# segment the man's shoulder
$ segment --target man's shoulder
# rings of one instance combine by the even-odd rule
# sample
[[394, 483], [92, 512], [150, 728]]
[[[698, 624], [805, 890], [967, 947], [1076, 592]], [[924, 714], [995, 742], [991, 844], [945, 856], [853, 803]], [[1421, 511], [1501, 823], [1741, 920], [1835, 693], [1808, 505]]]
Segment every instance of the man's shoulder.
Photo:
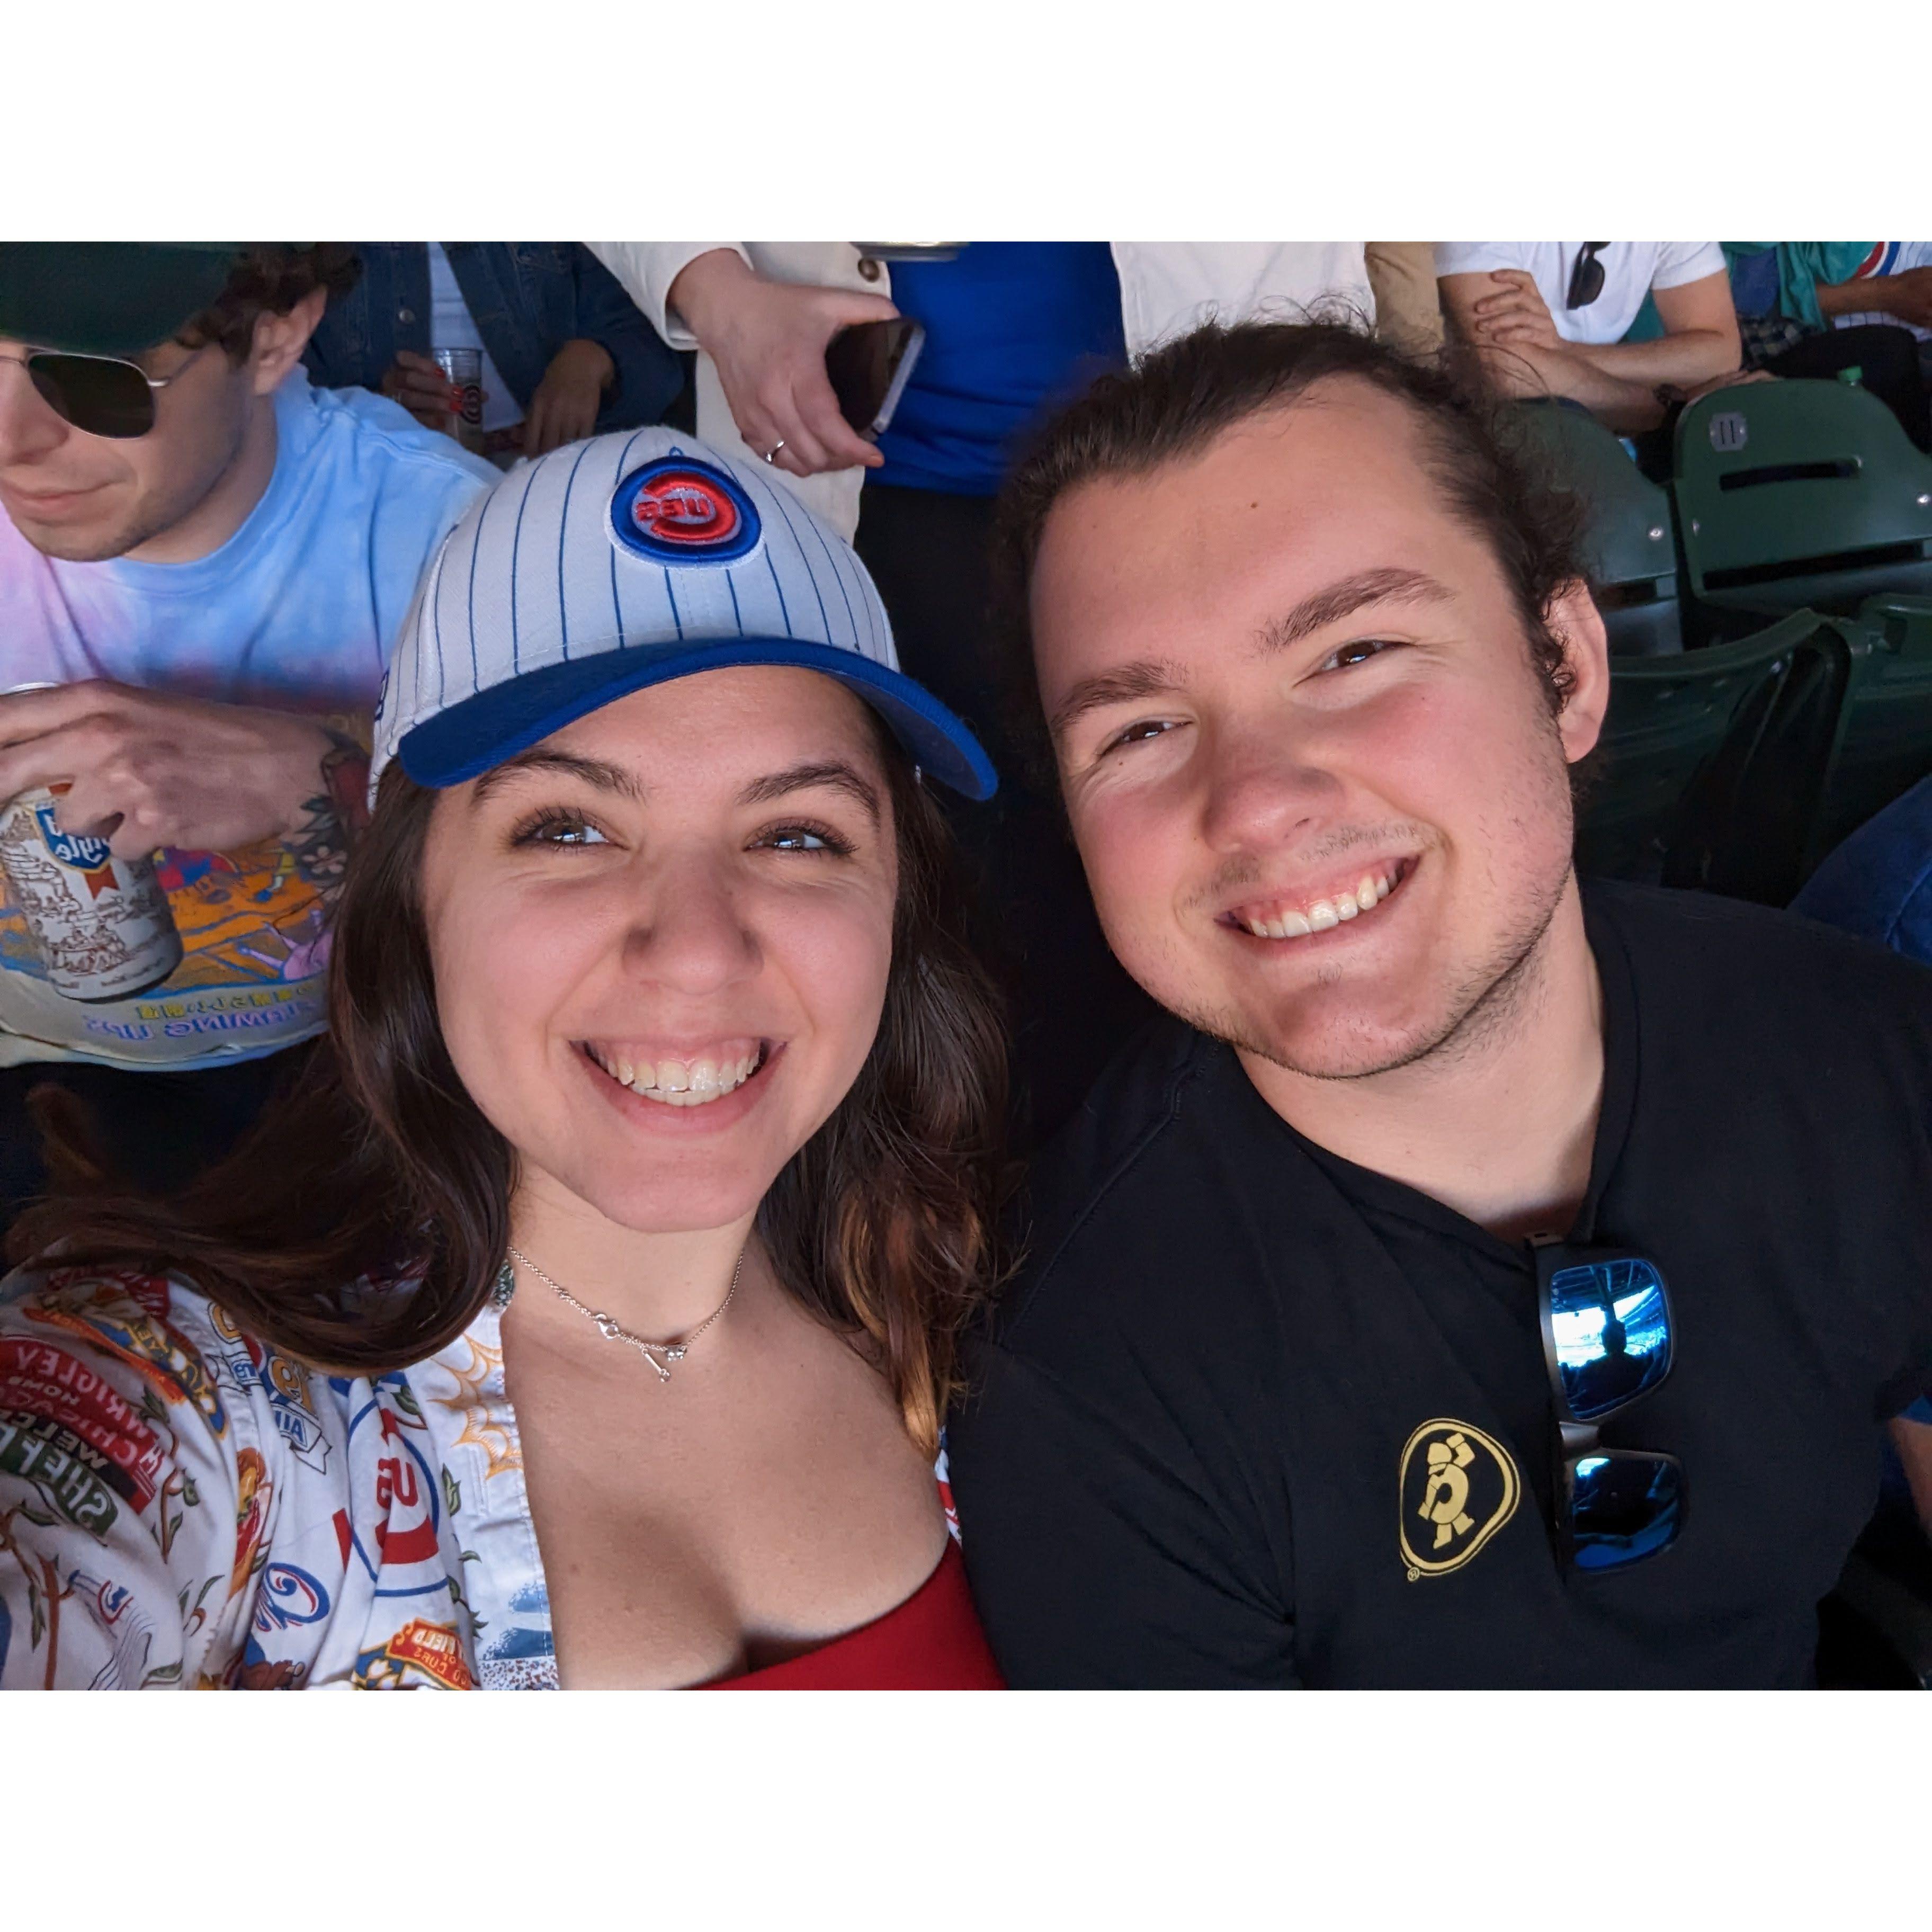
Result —
[[[1204, 1133], [1211, 1133], [1212, 1088], [1229, 1050], [1178, 1020], [1164, 1016], [1143, 1028], [1109, 1063], [1078, 1113], [1035, 1159], [1029, 1178], [1022, 1268], [1006, 1304], [1000, 1330], [1008, 1336], [1052, 1282], [1056, 1299], [1064, 1299], [1067, 1280], [1085, 1275], [1089, 1255], [1145, 1247], [1175, 1220], [1174, 1175]], [[1202, 1204], [1191, 1201], [1180, 1211], [1192, 1215]]]
[[423, 425], [391, 399], [358, 388], [327, 388], [292, 381], [279, 398], [286, 420], [298, 426], [298, 453], [305, 461], [323, 450], [337, 454], [362, 474], [378, 476], [392, 470], [406, 476], [412, 489], [428, 485], [466, 501], [478, 490], [500, 480], [500, 472], [449, 437]]
[[1583, 889], [1588, 915], [1613, 928], [1636, 958], [1666, 959], [1695, 978], [1735, 980], [1742, 967], [1747, 982], [1775, 986], [1782, 972], [1806, 970], [1901, 987], [1932, 986], [1932, 972], [1862, 936], [1806, 917], [1802, 912], [1698, 892], [1605, 880], [1588, 882]]
[[1616, 933], [1631, 963], [1647, 1022], [1668, 1016], [1689, 1027], [1736, 1025], [1770, 1034], [1786, 1053], [1828, 1046], [1852, 1033], [1870, 1037], [1875, 1022], [1886, 1032], [1912, 1036], [1932, 1057], [1932, 968], [1862, 937], [1793, 912], [1694, 892], [1599, 882], [1586, 888], [1586, 904], [1592, 923]]

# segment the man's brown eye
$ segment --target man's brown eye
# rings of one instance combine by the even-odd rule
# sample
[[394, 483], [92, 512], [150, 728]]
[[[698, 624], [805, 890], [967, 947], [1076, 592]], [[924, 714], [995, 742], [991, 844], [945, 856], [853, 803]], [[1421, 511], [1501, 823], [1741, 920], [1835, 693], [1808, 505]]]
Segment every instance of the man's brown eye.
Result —
[[1337, 668], [1352, 668], [1380, 654], [1388, 647], [1382, 640], [1360, 640], [1340, 648], [1329, 662]]

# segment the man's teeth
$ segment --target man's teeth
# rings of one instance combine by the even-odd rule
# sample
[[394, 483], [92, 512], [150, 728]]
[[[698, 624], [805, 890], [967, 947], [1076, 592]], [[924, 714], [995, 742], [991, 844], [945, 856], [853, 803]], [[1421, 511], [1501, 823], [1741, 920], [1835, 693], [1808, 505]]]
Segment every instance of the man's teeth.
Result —
[[759, 1066], [763, 1055], [758, 1048], [723, 1062], [706, 1058], [688, 1062], [676, 1060], [633, 1061], [592, 1046], [587, 1049], [593, 1059], [610, 1076], [643, 1096], [670, 1106], [696, 1106], [719, 1099], [743, 1084]]
[[1288, 909], [1267, 920], [1240, 919], [1243, 927], [1256, 937], [1279, 938], [1298, 937], [1330, 929], [1373, 908], [1391, 892], [1398, 880], [1395, 870], [1365, 873], [1353, 890], [1316, 900], [1300, 910]]

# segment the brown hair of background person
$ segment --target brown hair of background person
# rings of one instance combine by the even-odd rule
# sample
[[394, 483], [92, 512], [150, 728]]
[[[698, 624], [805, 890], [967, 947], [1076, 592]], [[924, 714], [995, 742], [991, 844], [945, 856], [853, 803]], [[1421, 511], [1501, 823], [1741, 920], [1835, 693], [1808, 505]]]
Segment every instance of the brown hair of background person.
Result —
[[[16, 1220], [6, 1240], [10, 1261], [41, 1267], [125, 1266], [184, 1274], [247, 1330], [320, 1367], [361, 1374], [403, 1368], [435, 1353], [471, 1324], [492, 1291], [508, 1240], [513, 1156], [460, 1082], [440, 1030], [422, 893], [423, 853], [436, 793], [410, 782], [398, 764], [384, 774], [369, 830], [354, 855], [334, 924], [328, 1033], [301, 1086], [272, 1106], [249, 1138], [174, 1202], [134, 1197], [100, 1178], [68, 1121], [43, 1113], [55, 1144], [56, 1196]], [[900, 878], [887, 992], [876, 1046], [850, 1093], [773, 1184], [758, 1211], [756, 1230], [782, 1281], [833, 1327], [869, 1340], [915, 1440], [929, 1451], [957, 1383], [957, 1339], [992, 1277], [1006, 1053], [994, 994], [956, 928], [952, 842], [940, 811], [888, 733], [874, 724], [890, 788]], [[354, 1285], [332, 1301], [319, 1284]]]
[[238, 368], [248, 359], [257, 319], [264, 314], [284, 315], [319, 288], [331, 300], [355, 286], [362, 271], [353, 249], [344, 244], [286, 244], [253, 243], [240, 250], [226, 286], [215, 302], [179, 331], [176, 339], [184, 347], [198, 348], [219, 343], [232, 366]]
[[1235, 424], [1298, 399], [1317, 383], [1347, 377], [1365, 382], [1409, 407], [1420, 426], [1430, 472], [1450, 512], [1487, 542], [1508, 580], [1553, 712], [1560, 712], [1569, 688], [1562, 646], [1548, 626], [1551, 602], [1564, 586], [1586, 578], [1581, 554], [1583, 506], [1574, 494], [1555, 486], [1532, 449], [1516, 436], [1465, 355], [1418, 361], [1362, 330], [1338, 322], [1258, 322], [1205, 326], [1147, 356], [1130, 372], [1104, 376], [1054, 419], [1012, 473], [1000, 500], [994, 539], [996, 606], [1009, 703], [1027, 753], [1052, 781], [1053, 760], [1040, 709], [1027, 601], [1030, 576], [1048, 515], [1063, 496], [1086, 482], [1140, 476], [1200, 452]]

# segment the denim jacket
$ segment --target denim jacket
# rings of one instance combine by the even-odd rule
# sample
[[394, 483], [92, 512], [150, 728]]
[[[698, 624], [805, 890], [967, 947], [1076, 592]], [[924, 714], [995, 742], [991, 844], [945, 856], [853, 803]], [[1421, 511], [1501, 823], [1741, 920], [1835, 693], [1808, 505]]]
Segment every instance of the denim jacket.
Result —
[[[566, 341], [580, 338], [597, 341], [610, 355], [617, 374], [595, 424], [597, 434], [658, 422], [682, 385], [680, 362], [607, 269], [580, 243], [446, 243], [456, 279], [492, 361], [525, 411], [550, 360]], [[304, 356], [313, 380], [323, 386], [378, 388], [400, 349], [429, 352], [431, 302], [427, 244], [385, 242], [356, 244], [363, 274], [348, 293], [332, 299]]]

